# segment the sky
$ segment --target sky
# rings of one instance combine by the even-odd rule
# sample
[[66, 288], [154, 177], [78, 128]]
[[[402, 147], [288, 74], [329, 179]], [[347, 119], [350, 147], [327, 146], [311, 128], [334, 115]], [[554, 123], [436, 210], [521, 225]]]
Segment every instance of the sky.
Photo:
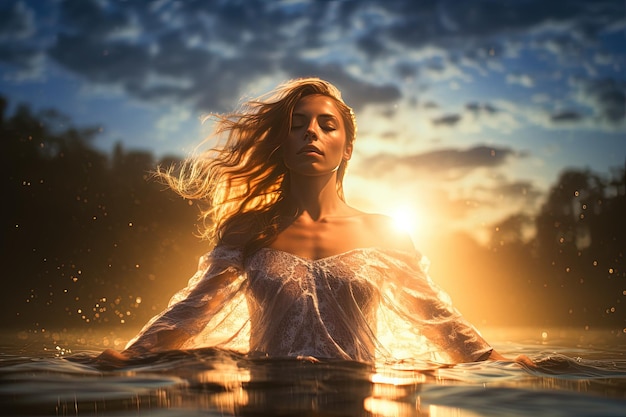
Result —
[[146, 150], [158, 156], [188, 156], [209, 132], [212, 125], [200, 122], [206, 114], [232, 111], [243, 101], [260, 95], [289, 79], [314, 75], [334, 83], [357, 115], [358, 132], [354, 155], [346, 175], [345, 190], [348, 202], [360, 209], [394, 215], [419, 245], [437, 234], [462, 230], [483, 242], [497, 222], [517, 212], [536, 213], [561, 171], [572, 167], [606, 173], [613, 167], [623, 167], [626, 157], [626, 4], [623, 0], [517, 1], [442, 0], [422, 1], [244, 1], [0, 0], [0, 93], [13, 105], [27, 103], [35, 110], [53, 108], [70, 117], [74, 125], [102, 128], [93, 145], [108, 153], [118, 141], [127, 150]]

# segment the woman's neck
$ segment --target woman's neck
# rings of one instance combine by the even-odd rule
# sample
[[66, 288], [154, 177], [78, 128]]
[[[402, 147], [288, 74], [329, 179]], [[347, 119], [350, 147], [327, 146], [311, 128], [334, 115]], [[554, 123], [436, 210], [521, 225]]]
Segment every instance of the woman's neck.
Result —
[[318, 221], [326, 217], [331, 216], [342, 215], [349, 211], [349, 207], [338, 195], [335, 175], [329, 176], [294, 176], [291, 178], [290, 191], [290, 197], [300, 214], [307, 213], [314, 221]]

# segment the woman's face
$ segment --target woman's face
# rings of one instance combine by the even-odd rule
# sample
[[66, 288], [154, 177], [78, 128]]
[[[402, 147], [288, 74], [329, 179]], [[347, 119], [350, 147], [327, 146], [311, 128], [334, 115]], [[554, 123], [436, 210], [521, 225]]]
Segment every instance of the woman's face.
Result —
[[316, 94], [306, 96], [299, 100], [295, 107], [292, 115], [291, 128], [289, 135], [283, 144], [283, 155], [285, 164], [290, 171], [303, 175], [323, 175], [337, 171], [342, 161], [351, 159], [352, 147], [347, 145], [344, 121], [333, 99], [323, 95]]

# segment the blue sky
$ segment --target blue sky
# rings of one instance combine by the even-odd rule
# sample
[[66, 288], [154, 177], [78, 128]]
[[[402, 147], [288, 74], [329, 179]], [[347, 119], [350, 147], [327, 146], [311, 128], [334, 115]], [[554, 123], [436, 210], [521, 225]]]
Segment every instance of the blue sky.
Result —
[[76, 125], [103, 127], [94, 144], [107, 151], [119, 140], [126, 149], [145, 149], [157, 155], [187, 155], [211, 128], [199, 122], [204, 114], [231, 110], [244, 99], [263, 94], [285, 79], [317, 75], [336, 84], [356, 112], [359, 129], [355, 154], [345, 180], [348, 201], [365, 210], [392, 214], [402, 209], [412, 218], [411, 232], [418, 242], [445, 230], [461, 228], [481, 237], [495, 222], [515, 212], [537, 210], [550, 186], [565, 167], [589, 168], [604, 173], [626, 160], [626, 3], [622, 1], [450, 1], [198, 1], [80, 0], [68, 1], [0, 1], [0, 92], [13, 104], [28, 103], [35, 109], [54, 108], [69, 116]]

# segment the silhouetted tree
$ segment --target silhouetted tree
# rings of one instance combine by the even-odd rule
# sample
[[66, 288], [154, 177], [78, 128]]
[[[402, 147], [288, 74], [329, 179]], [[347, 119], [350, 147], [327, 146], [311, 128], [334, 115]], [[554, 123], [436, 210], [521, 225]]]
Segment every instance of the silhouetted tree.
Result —
[[[623, 173], [610, 181], [588, 170], [569, 169], [563, 172], [548, 194], [547, 199], [536, 218], [537, 235], [534, 242], [535, 256], [544, 268], [548, 293], [555, 303], [561, 305], [561, 316], [573, 323], [597, 323], [626, 326], [626, 315], [622, 306], [623, 288], [626, 276], [623, 266], [624, 236], [626, 232], [624, 217], [625, 212], [623, 188]], [[616, 193], [608, 193], [608, 184], [617, 189]]]
[[22, 105], [10, 116], [3, 115], [0, 133], [2, 185], [7, 197], [8, 214], [3, 218], [3, 262], [7, 278], [7, 291], [0, 293], [0, 311], [7, 327], [73, 327], [85, 322], [91, 325], [142, 322], [164, 306], [171, 294], [183, 285], [195, 269], [195, 259], [208, 248], [193, 235], [196, 216], [195, 208], [149, 179], [156, 162], [147, 152], [126, 152], [118, 145], [112, 158], [96, 150], [90, 144], [97, 135], [98, 129], [73, 127], [67, 118], [51, 110], [34, 116], [27, 106]]

